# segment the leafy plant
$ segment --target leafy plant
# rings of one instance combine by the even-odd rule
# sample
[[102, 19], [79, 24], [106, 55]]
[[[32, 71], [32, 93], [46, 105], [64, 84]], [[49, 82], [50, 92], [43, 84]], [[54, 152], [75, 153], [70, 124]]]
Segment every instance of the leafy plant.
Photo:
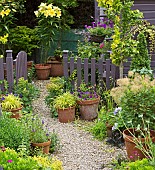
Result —
[[0, 135], [0, 140], [3, 141], [5, 147], [13, 148], [13, 149], [17, 150], [18, 148], [22, 143], [22, 142], [26, 142], [25, 143], [27, 150], [28, 150], [30, 146], [30, 142], [29, 141], [30, 139], [29, 134], [27, 130], [27, 128], [25, 128], [25, 127], [21, 122], [16, 120], [17, 119], [11, 119], [6, 117], [0, 116], [0, 131], [1, 137]]
[[52, 77], [51, 76], [50, 81], [49, 85], [48, 83], [46, 87], [48, 91], [48, 94], [45, 99], [46, 103], [50, 108], [50, 109], [52, 116], [53, 117], [57, 117], [58, 115], [58, 114], [55, 108], [54, 107], [53, 102], [55, 98], [59, 95], [63, 93], [64, 81], [64, 79], [59, 77]]
[[28, 114], [30, 115], [25, 115], [25, 117], [21, 120], [25, 127], [26, 128], [28, 129], [28, 133], [30, 137], [30, 142], [33, 143], [39, 143], [46, 142], [50, 139], [50, 135], [47, 128], [44, 123], [44, 120], [41, 120], [38, 115]]
[[76, 93], [75, 91], [75, 96], [76, 96], [78, 100], [93, 100], [97, 98], [99, 98], [98, 94], [96, 93], [95, 88], [94, 86], [88, 86], [87, 84], [83, 83], [81, 83], [79, 88], [78, 88]]
[[155, 118], [154, 114], [155, 108], [154, 93], [155, 95], [155, 80], [151, 81], [149, 76], [141, 76], [137, 73], [134, 78], [128, 78], [120, 79], [117, 81], [118, 87], [116, 87], [111, 90], [111, 94], [115, 102], [121, 107], [122, 107], [122, 111], [120, 112], [121, 116], [120, 122], [120, 126], [124, 126], [123, 125], [121, 120], [123, 120], [127, 127], [136, 127], [138, 126], [142, 127], [142, 118], [144, 118], [144, 123], [149, 122], [151, 128], [153, 126]]
[[7, 96], [3, 96], [1, 100], [2, 100], [1, 107], [2, 105], [2, 110], [7, 111], [9, 111], [13, 109], [21, 108], [23, 103], [19, 97], [12, 94], [8, 94]]
[[76, 105], [76, 101], [74, 95], [68, 92], [65, 93], [64, 93], [61, 95], [57, 96], [54, 100], [54, 107], [57, 109], [66, 109], [64, 108], [72, 107]]
[[37, 87], [32, 83], [29, 83], [27, 79], [26, 81], [23, 77], [19, 79], [17, 85], [15, 85], [14, 90], [15, 93], [21, 96], [21, 101], [23, 102], [24, 110], [28, 111], [28, 112], [32, 111], [32, 101], [39, 95], [39, 91]]
[[[40, 39], [37, 34], [37, 28], [33, 29], [29, 28], [25, 26], [18, 26], [10, 30], [10, 34], [9, 39], [11, 45], [11, 49], [12, 49], [14, 53], [18, 53], [18, 52], [23, 50], [24, 51], [29, 55], [27, 56], [31, 56], [31, 55], [34, 49], [39, 48], [38, 43], [40, 40]], [[22, 36], [22, 40], [21, 38]]]
[[60, 140], [58, 136], [54, 131], [51, 135], [51, 142], [52, 140], [50, 147], [50, 153], [52, 153], [56, 151], [60, 148]]

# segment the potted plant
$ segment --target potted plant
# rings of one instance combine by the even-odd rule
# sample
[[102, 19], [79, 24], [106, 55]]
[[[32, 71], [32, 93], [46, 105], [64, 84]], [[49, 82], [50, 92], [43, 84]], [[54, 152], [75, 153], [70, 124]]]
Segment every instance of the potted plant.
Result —
[[19, 97], [12, 94], [8, 94], [8, 95], [2, 97], [1, 102], [2, 111], [12, 112], [12, 115], [9, 117], [14, 118], [16, 118], [17, 119], [21, 117], [20, 111], [22, 110], [22, 104], [23, 104], [20, 98]]
[[47, 62], [51, 67], [50, 72], [50, 76], [54, 77], [59, 76], [59, 77], [64, 75], [63, 70], [63, 62], [62, 64], [63, 56], [63, 51], [59, 48], [57, 48], [54, 52], [54, 57], [49, 57], [47, 61]]
[[54, 107], [57, 109], [58, 113], [58, 118], [61, 123], [65, 123], [73, 121], [75, 118], [75, 110], [76, 100], [74, 95], [68, 92], [64, 93], [58, 96], [54, 99]]
[[[52, 29], [56, 28], [55, 29], [59, 28], [59, 22], [61, 15], [61, 10], [59, 7], [55, 6], [51, 3], [50, 4], [42, 2], [38, 8], [39, 8], [38, 10], [34, 12], [38, 20], [38, 34], [40, 38], [40, 42], [41, 56], [41, 62], [46, 61], [50, 47], [51, 42], [54, 34], [54, 30]], [[50, 68], [51, 66], [47, 64], [39, 64], [35, 65], [35, 66], [38, 78], [40, 79], [44, 79], [48, 79], [50, 72]], [[42, 71], [44, 71], [46, 76], [44, 78], [43, 75], [38, 75], [42, 73]]]
[[81, 83], [80, 87], [78, 89], [76, 93], [75, 91], [75, 94], [77, 98], [77, 103], [79, 106], [81, 118], [85, 120], [92, 120], [96, 118], [97, 116], [98, 109], [98, 105], [100, 100], [100, 96], [95, 92], [95, 88], [92, 86], [88, 86], [84, 83]]
[[104, 40], [106, 36], [111, 36], [113, 31], [113, 25], [112, 21], [110, 21], [107, 19], [106, 21], [104, 18], [102, 22], [95, 23], [94, 21], [92, 24], [92, 26], [89, 26], [85, 25], [85, 27], [88, 32], [90, 37], [90, 41], [93, 42], [100, 43], [104, 41], [102, 40]]
[[47, 128], [44, 123], [44, 121], [40, 119], [38, 115], [30, 115], [32, 114], [28, 115], [25, 119], [26, 119], [25, 124], [29, 131], [30, 137], [31, 146], [35, 148], [36, 147], [42, 148], [43, 152], [43, 153], [48, 154], [49, 152], [51, 142], [50, 138], [51, 140], [50, 134], [47, 129]]
[[[118, 127], [124, 129], [123, 136], [124, 136], [127, 152], [129, 158], [130, 160], [131, 152], [134, 153], [135, 149], [137, 151], [142, 149], [138, 148], [137, 150], [137, 143], [135, 143], [135, 140], [137, 140], [137, 137], [131, 138], [134, 136], [135, 129], [141, 130], [143, 132], [147, 127], [147, 131], [151, 134], [154, 129], [154, 123], [155, 119], [154, 115], [155, 109], [155, 100], [154, 102], [155, 94], [155, 80], [151, 80], [150, 76], [146, 75], [141, 75], [137, 73], [136, 74], [131, 76], [133, 77], [129, 78], [127, 78], [119, 79], [117, 82], [118, 86], [114, 88], [111, 90], [111, 94], [115, 102], [122, 108], [121, 112], [119, 112]], [[138, 143], [139, 141], [143, 144], [140, 146], [144, 146], [147, 142], [143, 135], [144, 139], [138, 138]], [[133, 147], [128, 150], [128, 146], [132, 144], [136, 147]], [[140, 158], [141, 158], [145, 156], [140, 153]], [[130, 77], [131, 75], [131, 71], [130, 73], [129, 71]], [[154, 133], [153, 131], [153, 135], [154, 137]]]

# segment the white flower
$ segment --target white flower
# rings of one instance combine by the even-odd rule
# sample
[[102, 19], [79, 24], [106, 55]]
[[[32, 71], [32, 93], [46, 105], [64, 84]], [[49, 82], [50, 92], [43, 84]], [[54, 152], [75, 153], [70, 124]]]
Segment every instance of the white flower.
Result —
[[114, 126], [112, 127], [112, 131], [116, 130], [118, 127], [118, 123], [114, 123]]

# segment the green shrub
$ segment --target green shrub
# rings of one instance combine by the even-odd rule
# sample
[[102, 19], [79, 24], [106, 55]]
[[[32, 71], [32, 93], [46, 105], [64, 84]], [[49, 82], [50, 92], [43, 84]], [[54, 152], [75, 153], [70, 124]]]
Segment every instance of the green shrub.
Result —
[[28, 150], [30, 146], [29, 139], [30, 141], [29, 135], [27, 129], [24, 128], [26, 127], [22, 125], [21, 122], [15, 119], [11, 118], [6, 118], [5, 116], [5, 118], [1, 116], [0, 119], [0, 141], [3, 142], [5, 147], [13, 148], [13, 149], [17, 150], [20, 145], [24, 142], [26, 146], [26, 147]]

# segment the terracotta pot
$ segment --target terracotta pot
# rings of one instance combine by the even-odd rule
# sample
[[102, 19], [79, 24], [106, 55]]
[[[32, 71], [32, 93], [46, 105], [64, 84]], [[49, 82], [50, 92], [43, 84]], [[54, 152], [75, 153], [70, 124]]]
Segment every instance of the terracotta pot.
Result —
[[104, 41], [105, 37], [106, 36], [102, 36], [92, 35], [90, 36], [90, 40], [91, 42], [102, 43]]
[[63, 68], [63, 63], [59, 61], [48, 61], [48, 64], [51, 66], [50, 71], [50, 76], [54, 77], [59, 76], [60, 76], [60, 77], [64, 75]]
[[[147, 157], [142, 153], [142, 151], [137, 148], [135, 143], [134, 141], [135, 137], [132, 136], [132, 134], [134, 134], [135, 129], [129, 128], [131, 129], [127, 129], [123, 131], [123, 137], [125, 141], [125, 145], [128, 158], [133, 161], [137, 160], [138, 159], [142, 159]], [[138, 139], [143, 145], [147, 150], [147, 145], [145, 144], [147, 139], [145, 138], [136, 138], [137, 141]], [[155, 131], [151, 130], [150, 131], [150, 135], [152, 142], [155, 142]]]
[[11, 113], [12, 111], [12, 116], [11, 114], [10, 118], [14, 118], [19, 119], [21, 116], [20, 112], [22, 109], [22, 107], [19, 108], [10, 110]]
[[112, 137], [112, 127], [114, 126], [107, 124], [109, 123], [106, 123], [107, 135], [109, 138]]
[[51, 143], [51, 140], [49, 140], [49, 141], [41, 143], [31, 143], [31, 146], [36, 147], [42, 148], [44, 154], [48, 154], [49, 152], [50, 147]]
[[27, 61], [27, 69], [32, 69], [33, 63], [33, 61]]
[[50, 70], [51, 66], [47, 64], [36, 64], [35, 67], [37, 76], [39, 80], [47, 80], [48, 79], [50, 74]]
[[75, 117], [75, 107], [69, 107], [71, 108], [59, 109], [58, 110], [58, 118], [61, 123], [66, 123], [74, 121]]
[[87, 120], [92, 120], [94, 119], [99, 115], [97, 114], [98, 110], [98, 106], [100, 99], [100, 97], [97, 98], [93, 100], [77, 100], [77, 103], [79, 106], [81, 117], [82, 119]]

